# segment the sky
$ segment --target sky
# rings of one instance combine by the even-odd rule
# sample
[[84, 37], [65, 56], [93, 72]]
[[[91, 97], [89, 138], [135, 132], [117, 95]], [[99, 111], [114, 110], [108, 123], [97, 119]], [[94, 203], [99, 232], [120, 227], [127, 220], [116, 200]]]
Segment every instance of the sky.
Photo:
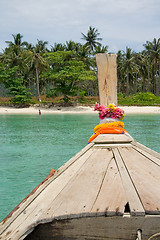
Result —
[[13, 41], [13, 36], [11, 35], [20, 33], [23, 36], [22, 41], [26, 41], [33, 44], [37, 44], [37, 40], [48, 41], [48, 49], [56, 43], [64, 43], [70, 40], [84, 44], [86, 42], [80, 38], [82, 38], [82, 32], [86, 35], [90, 26], [96, 28], [100, 34], [102, 46], [108, 45], [108, 52], [116, 53], [120, 50], [125, 51], [127, 46], [128, 47], [137, 52], [142, 51], [144, 48], [143, 44], [147, 41], [153, 41], [154, 38], [160, 38], [160, 0], [26, 0], [0, 0], [0, 53], [9, 45], [4, 41]]

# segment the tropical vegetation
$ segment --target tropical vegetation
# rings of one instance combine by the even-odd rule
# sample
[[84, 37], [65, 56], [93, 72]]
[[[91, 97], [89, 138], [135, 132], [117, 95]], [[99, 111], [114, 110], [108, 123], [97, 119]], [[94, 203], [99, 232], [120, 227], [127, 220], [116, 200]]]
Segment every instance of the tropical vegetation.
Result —
[[[81, 33], [84, 44], [72, 41], [66, 41], [66, 43], [56, 43], [49, 49], [47, 48], [48, 42], [40, 40], [34, 45], [25, 41], [22, 41], [23, 37], [20, 33], [13, 35], [13, 41], [6, 41], [7, 46], [0, 55], [0, 94], [2, 97], [2, 88], [5, 97], [9, 95], [13, 104], [28, 104], [35, 103], [35, 95], [37, 103], [43, 101], [45, 95], [45, 101], [53, 101], [57, 98], [61, 99], [64, 103], [71, 102], [71, 98], [76, 102], [80, 101], [83, 102], [85, 98], [93, 98], [98, 96], [97, 71], [95, 57], [96, 53], [103, 53], [108, 52], [108, 47], [101, 44], [102, 39], [98, 30], [90, 25], [87, 34]], [[135, 52], [127, 46], [125, 51], [118, 50], [117, 55], [117, 65], [118, 87], [118, 99], [121, 104], [135, 105], [136, 104], [140, 105], [145, 104], [149, 105], [160, 104], [159, 94], [160, 92], [160, 39], [154, 38], [152, 42], [148, 41], [142, 45], [144, 49], [140, 52]]]

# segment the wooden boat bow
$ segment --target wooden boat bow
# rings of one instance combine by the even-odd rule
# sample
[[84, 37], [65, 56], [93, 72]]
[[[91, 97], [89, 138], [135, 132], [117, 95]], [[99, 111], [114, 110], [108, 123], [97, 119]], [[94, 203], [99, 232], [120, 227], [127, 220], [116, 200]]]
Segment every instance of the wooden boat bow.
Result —
[[149, 238], [160, 227], [160, 187], [159, 189], [160, 177], [159, 173], [160, 167], [160, 154], [153, 151], [138, 143], [128, 136], [124, 134], [100, 134], [93, 142], [89, 144], [59, 169], [34, 191], [28, 198], [21, 202], [16, 210], [10, 216], [0, 223], [1, 239], [104, 239], [136, 239], [136, 235], [137, 229], [141, 229], [144, 240]]

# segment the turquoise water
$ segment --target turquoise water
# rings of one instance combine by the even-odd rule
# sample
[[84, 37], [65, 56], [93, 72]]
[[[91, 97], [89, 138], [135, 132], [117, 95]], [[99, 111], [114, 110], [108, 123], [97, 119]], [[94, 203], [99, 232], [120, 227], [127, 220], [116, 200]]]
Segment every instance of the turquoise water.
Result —
[[[51, 115], [0, 115], [0, 221], [27, 195], [47, 176], [52, 168], [57, 169], [78, 152], [88, 143], [88, 139], [92, 134], [93, 129], [99, 122], [98, 115], [82, 114], [74, 114], [70, 115], [64, 114], [55, 114]], [[124, 121], [126, 130], [138, 141], [156, 151], [160, 153], [160, 146], [159, 142], [160, 136], [160, 115], [127, 115]]]

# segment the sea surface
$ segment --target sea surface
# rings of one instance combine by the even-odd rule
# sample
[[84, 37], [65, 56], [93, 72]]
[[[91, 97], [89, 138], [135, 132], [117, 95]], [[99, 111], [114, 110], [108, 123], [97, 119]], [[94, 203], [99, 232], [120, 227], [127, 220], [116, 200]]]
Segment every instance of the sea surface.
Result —
[[[43, 115], [0, 115], [0, 221], [22, 200], [48, 175], [51, 169], [57, 169], [88, 144], [88, 140], [92, 133], [93, 129], [99, 122], [98, 115], [86, 114], [55, 114]], [[155, 115], [135, 115], [127, 115], [124, 120], [125, 128], [135, 140], [160, 153], [160, 114]]]

